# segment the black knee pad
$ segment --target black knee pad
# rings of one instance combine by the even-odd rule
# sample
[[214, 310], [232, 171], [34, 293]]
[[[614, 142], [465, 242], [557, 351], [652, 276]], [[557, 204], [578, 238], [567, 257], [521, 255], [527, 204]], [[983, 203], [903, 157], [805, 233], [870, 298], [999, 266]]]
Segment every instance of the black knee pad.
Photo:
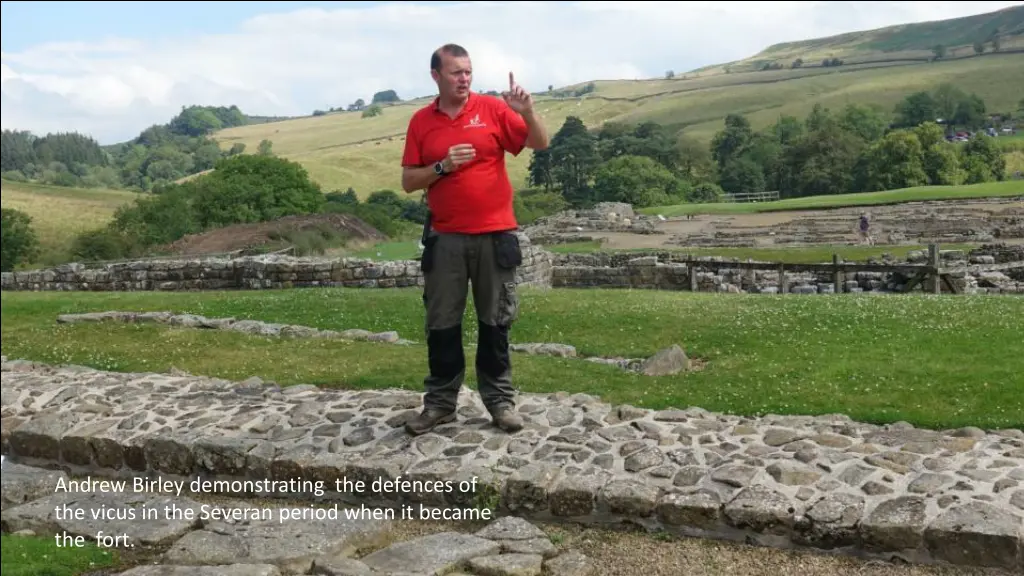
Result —
[[493, 326], [479, 321], [478, 326], [479, 334], [476, 367], [486, 374], [497, 376], [507, 371], [510, 365], [509, 350], [508, 326]]
[[460, 324], [449, 328], [428, 331], [428, 355], [430, 372], [432, 376], [450, 379], [454, 377], [464, 370], [465, 359], [462, 344], [462, 328]]

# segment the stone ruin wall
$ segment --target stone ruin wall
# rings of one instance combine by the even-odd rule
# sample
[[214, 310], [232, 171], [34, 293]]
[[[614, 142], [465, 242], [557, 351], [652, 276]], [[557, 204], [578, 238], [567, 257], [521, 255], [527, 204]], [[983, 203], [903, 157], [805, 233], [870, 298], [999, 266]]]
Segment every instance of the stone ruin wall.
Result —
[[[626, 253], [559, 254], [553, 256], [551, 286], [556, 287], [596, 287], [671, 290], [690, 290], [690, 267], [683, 263], [689, 256], [685, 253], [668, 251], [647, 251]], [[774, 270], [702, 269], [698, 264], [696, 268], [698, 292], [740, 292], [773, 294], [780, 292], [778, 272]], [[954, 274], [954, 283], [960, 292], [987, 293], [1024, 293], [1024, 267], [1004, 272], [983, 272], [976, 275]], [[969, 254], [959, 250], [940, 250], [943, 264], [950, 266], [974, 264], [999, 264], [1011, 262], [1024, 262], [1024, 245], [993, 244], [980, 247]], [[911, 279], [902, 272], [858, 272], [846, 274], [842, 290], [849, 293], [868, 292], [897, 292]], [[818, 272], [786, 272], [787, 293], [834, 293], [834, 281], [831, 270]], [[910, 251], [907, 262], [913, 264], [927, 264], [927, 251]], [[889, 259], [879, 263], [902, 263]]]
[[534, 243], [546, 245], [593, 241], [597, 238], [587, 232], [617, 232], [637, 234], [664, 234], [655, 227], [654, 220], [646, 216], [636, 214], [629, 203], [603, 202], [588, 210], [566, 210], [553, 215], [539, 218], [524, 230]]
[[[94, 267], [73, 263], [48, 269], [2, 273], [2, 290], [41, 291], [161, 291], [259, 289], [277, 289], [309, 287], [399, 288], [424, 285], [419, 260], [384, 261], [356, 258], [341, 258], [270, 256], [263, 255], [234, 258], [185, 258], [170, 260], [149, 260], [109, 264]], [[546, 286], [550, 284], [550, 254], [536, 246], [520, 233], [523, 261], [517, 273], [517, 280], [520, 284]]]
[[[254, 256], [231, 259], [191, 259], [126, 262], [92, 267], [72, 263], [48, 269], [2, 273], [2, 290], [18, 291], [162, 291], [256, 289], [312, 287], [397, 288], [424, 285], [417, 260], [381, 262], [354, 258], [299, 258], [283, 256]], [[563, 254], [550, 253], [520, 234], [525, 260], [516, 277], [521, 284], [542, 287], [655, 289], [689, 291], [691, 267], [681, 262], [688, 255], [670, 251], [617, 253]], [[779, 276], [775, 270], [706, 269], [696, 266], [697, 286], [701, 292], [779, 293]], [[962, 274], [955, 281], [961, 291], [976, 292], [1024, 293], [1024, 268], [1001, 272]], [[1024, 261], [1024, 245], [993, 244], [981, 247], [969, 254], [954, 250], [942, 251], [945, 264], [988, 264]], [[843, 292], [896, 291], [910, 279], [902, 273], [860, 272], [846, 275]], [[835, 291], [831, 271], [816, 273], [786, 272], [788, 293], [830, 293]], [[928, 259], [924, 251], [911, 252], [908, 262], [922, 264]]]

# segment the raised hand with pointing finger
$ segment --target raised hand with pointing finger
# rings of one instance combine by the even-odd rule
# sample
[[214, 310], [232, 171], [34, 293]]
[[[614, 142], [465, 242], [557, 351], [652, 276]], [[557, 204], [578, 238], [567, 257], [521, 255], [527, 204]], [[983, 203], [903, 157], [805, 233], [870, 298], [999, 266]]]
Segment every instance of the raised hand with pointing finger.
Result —
[[530, 112], [533, 107], [533, 100], [531, 94], [521, 86], [515, 82], [513, 73], [509, 71], [509, 87], [508, 91], [503, 93], [503, 97], [506, 103], [515, 111], [520, 114], [524, 114]]

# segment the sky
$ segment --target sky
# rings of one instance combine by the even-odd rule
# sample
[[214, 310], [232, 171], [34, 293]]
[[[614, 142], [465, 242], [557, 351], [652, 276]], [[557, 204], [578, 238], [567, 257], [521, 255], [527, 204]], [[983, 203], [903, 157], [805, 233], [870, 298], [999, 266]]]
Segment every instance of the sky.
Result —
[[153, 124], [164, 124], [187, 105], [236, 105], [250, 115], [307, 115], [316, 109], [344, 107], [361, 97], [368, 102], [376, 91], [394, 89], [402, 99], [435, 94], [428, 67], [432, 50], [451, 41], [467, 47], [474, 65], [475, 90], [506, 89], [510, 70], [518, 83], [532, 92], [591, 80], [650, 78], [749, 57], [770, 45], [904, 23], [959, 17], [1023, 4], [1019, 1], [939, 2], [725, 2], [716, 0], [655, 4], [651, 2], [525, 2], [515, 5], [497, 2], [2, 2], [1, 27], [2, 129], [29, 130], [37, 134], [64, 131], [86, 132], [104, 145], [129, 140]]

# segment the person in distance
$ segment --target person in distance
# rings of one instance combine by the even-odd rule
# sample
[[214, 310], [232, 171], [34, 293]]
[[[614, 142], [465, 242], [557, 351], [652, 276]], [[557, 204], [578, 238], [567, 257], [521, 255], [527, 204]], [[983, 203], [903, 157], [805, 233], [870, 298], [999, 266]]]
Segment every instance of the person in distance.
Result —
[[466, 370], [461, 327], [470, 283], [472, 287], [479, 331], [475, 367], [480, 395], [496, 426], [509, 433], [523, 429], [523, 419], [515, 412], [508, 335], [510, 326], [518, 317], [519, 305], [516, 290], [516, 271], [522, 260], [513, 207], [513, 188], [507, 172], [505, 153], [517, 155], [528, 147], [538, 151], [548, 146], [548, 135], [534, 108], [533, 96], [516, 82], [510, 71], [508, 91], [499, 98], [472, 91], [473, 67], [467, 50], [456, 44], [445, 44], [431, 55], [431, 74], [438, 87], [438, 97], [415, 113], [408, 124], [402, 163], [402, 188], [408, 193], [425, 189], [429, 214], [423, 231], [421, 265], [424, 278], [423, 296], [429, 372], [424, 381], [424, 410], [405, 425], [411, 435], [424, 434], [440, 424], [456, 421], [457, 401]]

